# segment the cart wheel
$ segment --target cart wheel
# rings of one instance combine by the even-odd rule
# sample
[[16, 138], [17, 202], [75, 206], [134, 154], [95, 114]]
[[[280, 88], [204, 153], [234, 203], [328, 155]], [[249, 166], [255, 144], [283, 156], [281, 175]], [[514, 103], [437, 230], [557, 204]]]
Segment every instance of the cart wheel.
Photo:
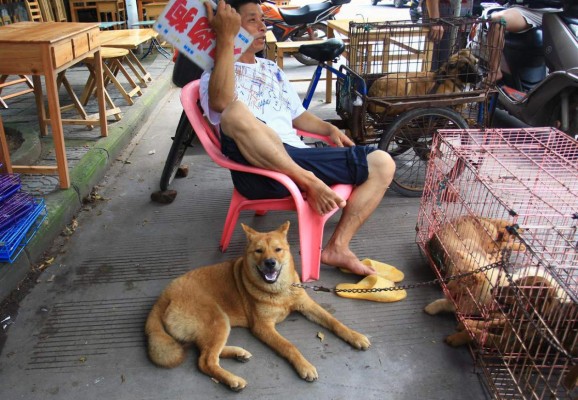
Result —
[[429, 109], [415, 109], [401, 114], [389, 125], [380, 139], [379, 148], [389, 153], [393, 158], [396, 164], [396, 170], [391, 187], [395, 192], [408, 197], [418, 197], [422, 196], [426, 175], [427, 163], [430, 157], [433, 134], [438, 129], [468, 129], [468, 124], [460, 114], [448, 108], [433, 108]]
[[195, 133], [184, 111], [183, 111], [181, 115], [173, 141], [168, 155], [165, 164], [161, 177], [160, 186], [161, 191], [166, 191], [174, 178], [188, 148], [191, 147], [191, 144], [195, 137]]

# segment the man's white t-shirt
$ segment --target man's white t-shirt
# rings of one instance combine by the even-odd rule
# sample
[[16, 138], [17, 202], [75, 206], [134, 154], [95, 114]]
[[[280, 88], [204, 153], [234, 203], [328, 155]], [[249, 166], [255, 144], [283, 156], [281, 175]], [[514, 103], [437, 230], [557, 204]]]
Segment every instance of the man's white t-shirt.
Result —
[[[258, 58], [255, 64], [235, 62], [236, 88], [236, 99], [244, 103], [253, 113], [255, 117], [262, 121], [276, 132], [284, 143], [296, 147], [304, 148], [308, 146], [300, 139], [291, 122], [305, 111], [299, 98], [285, 74], [273, 61]], [[200, 87], [200, 94], [201, 104], [210, 122], [215, 125], [219, 123], [221, 114], [209, 109], [208, 89], [210, 72], [204, 72], [201, 78]]]

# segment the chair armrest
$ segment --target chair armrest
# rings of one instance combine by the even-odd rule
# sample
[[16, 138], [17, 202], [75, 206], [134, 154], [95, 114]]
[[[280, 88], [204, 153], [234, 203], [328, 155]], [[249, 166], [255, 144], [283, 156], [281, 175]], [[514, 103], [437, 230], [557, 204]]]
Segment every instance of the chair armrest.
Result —
[[308, 137], [322, 141], [329, 145], [330, 147], [334, 147], [336, 146], [329, 136], [322, 135], [309, 132], [301, 130], [297, 130], [297, 134], [300, 136]]

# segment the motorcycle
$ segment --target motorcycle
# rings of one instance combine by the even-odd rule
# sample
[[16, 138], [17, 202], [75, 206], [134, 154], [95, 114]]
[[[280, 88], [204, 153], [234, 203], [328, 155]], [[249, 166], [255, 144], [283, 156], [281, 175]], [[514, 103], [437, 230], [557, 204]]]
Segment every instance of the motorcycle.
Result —
[[[563, 5], [563, 11], [544, 14], [542, 28], [534, 28], [523, 33], [506, 33], [501, 63], [501, 68], [503, 75], [502, 84], [498, 84], [498, 106], [527, 125], [534, 126], [550, 126], [558, 128], [578, 140], [578, 6], [574, 1], [566, 0]], [[497, 4], [484, 9], [484, 15], [489, 18], [490, 14], [504, 8]]]
[[[393, 0], [393, 4], [395, 8], [399, 8], [401, 7], [410, 1], [411, 0]], [[371, 4], [374, 6], [378, 4], [381, 0], [371, 0]]]
[[[264, 19], [267, 26], [271, 27], [273, 33], [277, 41], [304, 41], [322, 39], [327, 38], [327, 29], [326, 20], [335, 19], [335, 15], [340, 11], [342, 5], [350, 2], [352, 0], [327, 0], [320, 3], [309, 4], [297, 9], [285, 9], [276, 5], [271, 1], [264, 1], [261, 5], [264, 15]], [[300, 53], [296, 53], [292, 55], [301, 63], [305, 65], [317, 65], [317, 61]]]

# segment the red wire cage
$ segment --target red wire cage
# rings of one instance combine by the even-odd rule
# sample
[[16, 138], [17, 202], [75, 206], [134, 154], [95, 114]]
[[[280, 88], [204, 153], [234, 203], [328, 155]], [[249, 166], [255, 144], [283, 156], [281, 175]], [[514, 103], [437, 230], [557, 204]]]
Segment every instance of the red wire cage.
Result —
[[[489, 263], [493, 267], [475, 274], [477, 279], [464, 279], [462, 284], [443, 283], [442, 289], [455, 308], [461, 326], [471, 340], [472, 353], [485, 378], [487, 385], [496, 398], [511, 399], [578, 399], [576, 384], [578, 373], [578, 142], [554, 128], [529, 128], [524, 129], [442, 130], [434, 137], [417, 225], [417, 242], [439, 278], [474, 270]], [[486, 221], [503, 221], [501, 228], [496, 229]]]

